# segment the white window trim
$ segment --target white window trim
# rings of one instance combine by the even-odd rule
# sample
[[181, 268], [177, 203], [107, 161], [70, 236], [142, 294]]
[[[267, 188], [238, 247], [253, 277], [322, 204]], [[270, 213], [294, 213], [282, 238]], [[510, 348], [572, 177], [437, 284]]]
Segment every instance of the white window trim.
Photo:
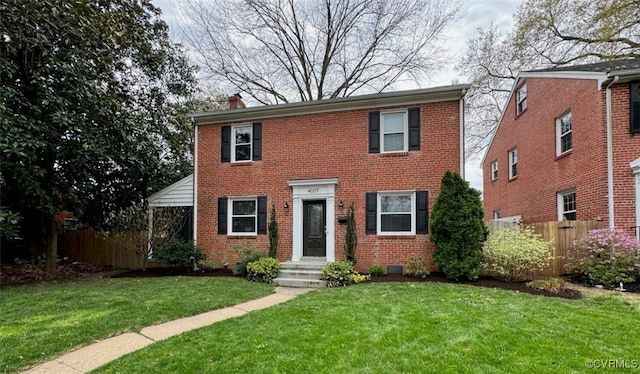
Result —
[[[257, 236], [258, 212], [258, 196], [244, 196], [242, 197], [229, 197], [227, 204], [227, 219], [228, 235], [237, 236]], [[233, 218], [235, 217], [233, 214], [233, 201], [248, 201], [252, 199], [255, 203], [254, 228], [254, 232], [233, 232]], [[251, 217], [248, 215], [236, 216], [239, 217]]]
[[[568, 111], [556, 118], [556, 155], [558, 156], [562, 155], [571, 151], [573, 147], [573, 138], [572, 143], [570, 148], [564, 151], [561, 150], [562, 144], [562, 136], [568, 134], [572, 134], [573, 126], [571, 116], [571, 111]], [[563, 134], [561, 133], [562, 129], [561, 120], [568, 116], [570, 117], [570, 129], [567, 133]]]
[[[513, 170], [513, 166], [518, 164], [518, 158], [517, 147], [513, 148], [508, 151], [509, 167], [509, 179], [513, 179], [517, 177], [518, 175], [518, 169], [516, 166], [516, 171], [515, 176]], [[515, 163], [514, 160], [514, 150], [515, 152]]]
[[[253, 159], [253, 125], [249, 124], [244, 124], [242, 125], [238, 125], [232, 126], [231, 131], [231, 162], [234, 163], [238, 163], [251, 162]], [[236, 135], [235, 131], [240, 128], [249, 128], [250, 132], [250, 143], [249, 141], [250, 148], [249, 160], [244, 160], [236, 161]]]
[[[576, 210], [568, 211], [564, 211], [564, 196], [572, 193], [574, 194], [576, 193], [575, 189], [570, 189], [572, 190], [567, 190], [559, 192], [557, 195], [558, 217], [558, 221], [563, 221], [564, 219], [564, 215], [567, 213], [577, 213], [577, 208]], [[577, 207], [577, 201], [576, 203], [576, 209]], [[575, 196], [574, 199], [575, 201]]]
[[[396, 110], [394, 111], [385, 111], [380, 113], [380, 153], [393, 153], [408, 152], [409, 135], [408, 116], [408, 110]], [[384, 120], [384, 116], [390, 114], [396, 114], [399, 113], [403, 114], [403, 150], [385, 151], [384, 146], [384, 137], [385, 133]]]
[[491, 180], [497, 180], [498, 178], [498, 161], [496, 160], [491, 163]]
[[[377, 231], [377, 235], [386, 236], [411, 236], [416, 235], [416, 191], [382, 191], [377, 193], [377, 207], [376, 211]], [[381, 197], [389, 195], [411, 195], [411, 231], [382, 231], [381, 227], [382, 225], [381, 219], [382, 211]]]
[[[524, 83], [517, 89], [516, 94], [516, 106], [517, 114], [519, 114], [523, 112], [523, 111], [527, 109], [527, 87], [526, 83]], [[524, 103], [524, 108], [521, 108], [521, 104]], [[521, 93], [525, 93], [522, 96]]]

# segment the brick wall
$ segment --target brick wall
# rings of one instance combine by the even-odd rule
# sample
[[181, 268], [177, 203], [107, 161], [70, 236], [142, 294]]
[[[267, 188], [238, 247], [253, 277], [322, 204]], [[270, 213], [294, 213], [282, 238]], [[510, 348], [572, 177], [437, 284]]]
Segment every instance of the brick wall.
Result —
[[[608, 220], [607, 199], [606, 125], [605, 90], [599, 90], [595, 80], [526, 78], [528, 108], [518, 116], [515, 107], [515, 97], [511, 98], [502, 121], [483, 164], [484, 182], [483, 194], [486, 220], [493, 218], [493, 210], [500, 210], [502, 216], [522, 215], [523, 222], [542, 222], [558, 220], [557, 193], [574, 188], [576, 195], [578, 220]], [[640, 155], [640, 136], [632, 136], [629, 131], [629, 84], [613, 85], [614, 169], [616, 208], [616, 225], [620, 227], [631, 226], [631, 221], [635, 222], [633, 179], [629, 163]], [[556, 156], [556, 118], [569, 110], [572, 114], [572, 150], [561, 156]], [[508, 150], [514, 147], [518, 148], [518, 177], [512, 180], [508, 178]], [[499, 167], [499, 178], [491, 182], [490, 163], [498, 159]]]
[[[443, 174], [448, 170], [459, 172], [459, 101], [448, 101], [409, 106], [421, 108], [421, 150], [400, 154], [388, 155], [368, 153], [368, 112], [378, 110], [387, 110], [392, 108], [378, 108], [268, 119], [263, 120], [262, 161], [238, 164], [220, 162], [221, 124], [200, 125], [198, 129], [198, 245], [219, 260], [234, 264], [238, 254], [229, 250], [233, 244], [247, 244], [268, 251], [268, 235], [247, 238], [217, 235], [217, 197], [259, 195], [268, 197], [268, 207], [275, 205], [280, 235], [278, 256], [281, 261], [290, 260], [292, 255], [292, 191], [288, 184], [288, 180], [331, 178], [339, 178], [336, 188], [336, 228], [335, 247], [336, 258], [343, 259], [345, 227], [337, 222], [337, 217], [345, 214], [349, 204], [354, 202], [358, 241], [356, 256], [358, 260], [357, 269], [363, 271], [373, 264], [403, 264], [410, 256], [421, 256], [431, 261], [432, 246], [427, 235], [384, 237], [365, 234], [365, 193], [389, 190], [429, 190], [429, 208], [433, 206]], [[342, 211], [337, 207], [338, 201], [343, 201], [344, 207]], [[283, 207], [286, 201], [291, 208], [287, 211]]]

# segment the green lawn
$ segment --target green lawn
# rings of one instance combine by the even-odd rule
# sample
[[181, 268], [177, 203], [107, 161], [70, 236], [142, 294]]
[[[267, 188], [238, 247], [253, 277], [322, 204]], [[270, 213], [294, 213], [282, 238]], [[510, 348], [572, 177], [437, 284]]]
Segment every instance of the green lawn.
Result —
[[242, 279], [226, 277], [165, 277], [161, 278], [143, 278], [99, 279], [78, 283], [44, 284], [4, 288], [0, 290], [0, 372], [10, 372], [46, 359], [50, 359], [74, 348], [96, 340], [128, 331], [137, 331], [146, 326], [236, 304], [273, 293], [273, 287], [264, 284], [249, 282]]
[[111, 363], [96, 371], [111, 373], [149, 372], [168, 373], [412, 373], [460, 373], [547, 373], [588, 371], [585, 362], [591, 359], [640, 360], [640, 311], [637, 305], [630, 304], [615, 296], [576, 300], [567, 300], [471, 286], [430, 283], [374, 283], [334, 289], [323, 289], [300, 296], [286, 303], [225, 321], [160, 342]]

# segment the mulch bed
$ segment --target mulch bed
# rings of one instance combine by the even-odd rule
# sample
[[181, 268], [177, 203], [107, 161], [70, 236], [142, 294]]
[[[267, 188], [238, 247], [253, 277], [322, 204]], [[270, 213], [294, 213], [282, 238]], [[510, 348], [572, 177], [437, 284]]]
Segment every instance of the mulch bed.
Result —
[[[30, 284], [44, 282], [76, 281], [97, 278], [140, 278], [174, 276], [205, 276], [209, 277], [224, 276], [233, 276], [231, 269], [224, 269], [189, 271], [173, 268], [149, 268], [145, 270], [113, 270], [107, 266], [77, 262], [65, 264], [58, 264], [55, 274], [45, 274], [44, 265], [30, 262], [20, 262], [12, 265], [0, 264], [0, 286]], [[464, 281], [459, 283], [482, 287], [496, 288], [531, 294], [572, 299], [578, 299], [582, 297], [579, 291], [568, 288], [556, 293], [544, 290], [538, 290], [528, 287], [525, 282], [505, 282], [489, 277], [481, 277], [475, 281]], [[429, 282], [452, 283], [446, 279], [442, 273], [435, 272], [424, 278], [418, 278], [400, 274], [387, 274], [383, 276], [372, 276], [368, 282]], [[640, 294], [640, 282], [624, 285], [627, 292]], [[573, 278], [568, 281], [585, 286], [589, 286], [584, 278]]]

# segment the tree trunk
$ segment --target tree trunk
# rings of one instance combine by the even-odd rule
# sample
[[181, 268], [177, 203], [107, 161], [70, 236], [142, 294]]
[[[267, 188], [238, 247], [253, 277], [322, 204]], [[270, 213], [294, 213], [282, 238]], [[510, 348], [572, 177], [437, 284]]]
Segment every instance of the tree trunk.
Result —
[[56, 268], [57, 254], [57, 241], [58, 231], [57, 222], [52, 214], [48, 219], [47, 234], [46, 239], [46, 260], [45, 269], [47, 274], [51, 274], [55, 272]]

